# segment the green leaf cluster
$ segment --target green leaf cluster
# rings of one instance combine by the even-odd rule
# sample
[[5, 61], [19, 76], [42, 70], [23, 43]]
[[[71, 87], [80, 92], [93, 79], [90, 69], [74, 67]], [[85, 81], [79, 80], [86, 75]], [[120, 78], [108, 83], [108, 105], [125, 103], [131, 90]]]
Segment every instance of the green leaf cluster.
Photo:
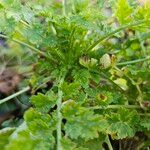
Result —
[[[11, 41], [20, 44], [22, 51], [30, 51], [31, 57], [34, 64], [33, 75], [28, 77], [32, 90], [35, 95], [31, 95], [30, 102], [32, 107], [27, 110], [24, 115], [24, 123], [20, 126], [7, 132], [1, 145], [7, 150], [14, 150], [18, 149], [27, 150], [91, 150], [104, 149], [103, 143], [106, 143], [110, 149], [111, 147], [109, 139], [114, 140], [122, 140], [133, 137], [140, 131], [144, 133], [150, 129], [148, 120], [150, 101], [149, 62], [150, 55], [149, 24], [149, 5], [148, 3], [143, 7], [135, 3], [125, 0], [121, 0], [105, 2], [85, 0], [75, 0], [68, 1], [64, 0], [61, 2], [44, 0], [36, 1], [2, 0], [0, 3], [1, 16], [0, 27], [0, 36], [8, 39], [7, 42]], [[111, 16], [106, 14], [111, 12]]]

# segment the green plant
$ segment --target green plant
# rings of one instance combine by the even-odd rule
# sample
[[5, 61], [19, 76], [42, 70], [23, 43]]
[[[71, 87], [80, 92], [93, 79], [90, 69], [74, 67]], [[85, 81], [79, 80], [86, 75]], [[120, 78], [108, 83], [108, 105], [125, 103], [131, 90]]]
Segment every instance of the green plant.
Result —
[[[150, 71], [149, 66], [150, 62], [149, 41], [150, 9], [150, 4], [146, 3], [144, 7], [132, 2], [128, 4], [127, 0], [110, 1], [109, 3], [114, 15], [110, 16], [104, 15], [106, 2], [97, 1], [91, 2], [88, 0], [76, 0], [57, 2], [43, 0], [39, 1], [33, 1], [24, 3], [17, 0], [5, 0], [0, 2], [1, 17], [0, 28], [1, 33], [0, 36], [21, 45], [23, 50], [33, 50], [35, 58], [35, 64], [34, 74], [30, 79], [30, 83], [34, 92], [38, 89], [43, 87], [46, 82], [53, 81], [53, 86], [47, 90], [32, 96], [30, 100], [33, 106], [25, 112], [23, 124], [15, 129], [9, 130], [7, 135], [9, 139], [1, 144], [2, 147], [7, 150], [14, 150], [18, 149], [27, 150], [47, 150], [51, 149], [64, 150], [80, 150], [103, 149], [103, 143], [107, 143], [110, 150], [113, 149], [110, 140], [109, 135], [113, 139], [121, 139], [133, 137], [138, 132], [144, 132], [149, 133], [150, 128], [149, 111], [150, 99], [149, 101], [150, 85], [149, 81]], [[143, 46], [146, 41], [148, 46]], [[141, 143], [146, 147], [148, 145]], [[128, 34], [126, 39], [125, 34]]]

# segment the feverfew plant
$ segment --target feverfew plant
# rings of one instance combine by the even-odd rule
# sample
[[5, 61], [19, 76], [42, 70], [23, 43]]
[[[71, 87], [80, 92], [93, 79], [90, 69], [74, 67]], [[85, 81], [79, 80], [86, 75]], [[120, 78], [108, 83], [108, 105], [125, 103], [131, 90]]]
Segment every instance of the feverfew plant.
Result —
[[[8, 38], [8, 43], [12, 41], [21, 45], [22, 50], [27, 51], [32, 51], [34, 56], [32, 60], [34, 64], [34, 74], [29, 80], [33, 92], [38, 94], [31, 96], [30, 100], [32, 107], [27, 110], [24, 115], [24, 121], [19, 127], [15, 128], [3, 129], [0, 133], [0, 137], [7, 137], [0, 143], [1, 149], [12, 150], [96, 150], [107, 148], [112, 149], [111, 140], [121, 140], [135, 136], [137, 132], [143, 132], [149, 139], [150, 123], [149, 112], [150, 100], [149, 98], [150, 94], [149, 83], [150, 71], [149, 67], [150, 63], [149, 29], [150, 23], [150, 3], [146, 3], [142, 6], [135, 2], [124, 0], [110, 1], [106, 2], [97, 0], [93, 1], [87, 0], [74, 0], [58, 2], [45, 0], [33, 1], [7, 0], [0, 0], [0, 31], [4, 34], [0, 34], [0, 37]], [[49, 81], [53, 83], [49, 89], [41, 90], [41, 93], [36, 93], [37, 89], [44, 89], [44, 85]], [[148, 140], [147, 143], [143, 142], [139, 147], [143, 144], [143, 148], [148, 147]]]

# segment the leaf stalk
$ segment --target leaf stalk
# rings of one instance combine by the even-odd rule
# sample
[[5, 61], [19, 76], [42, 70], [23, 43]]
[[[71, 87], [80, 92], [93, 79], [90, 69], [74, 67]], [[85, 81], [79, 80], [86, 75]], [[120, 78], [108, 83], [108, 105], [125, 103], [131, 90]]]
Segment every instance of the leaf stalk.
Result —
[[1, 34], [0, 33], [0, 37], [8, 39], [10, 39], [15, 42], [21, 45], [25, 46], [29, 48], [38, 54], [43, 56], [48, 59], [53, 61], [56, 62], [56, 60], [55, 60], [51, 57], [50, 56], [45, 54], [45, 53], [38, 49], [26, 43], [15, 38], [11, 38], [5, 35]]
[[17, 96], [30, 90], [30, 87], [28, 86], [19, 91], [1, 100], [0, 99], [0, 104], [2, 104], [14, 98], [14, 97], [18, 97]]
[[64, 81], [65, 75], [64, 76], [60, 78], [60, 81], [58, 87], [58, 92], [57, 107], [57, 120], [58, 118], [57, 127], [57, 150], [62, 150], [61, 141], [62, 137], [61, 132], [62, 116], [61, 110], [62, 102], [63, 93], [61, 89], [61, 87]]
[[142, 108], [138, 105], [107, 105], [109, 106], [104, 107], [106, 106], [98, 106], [90, 107], [88, 108], [92, 110], [101, 109], [118, 109], [122, 108], [133, 109], [140, 109]]
[[145, 61], [150, 60], [150, 57], [145, 57], [147, 58], [143, 58], [135, 60], [123, 62], [117, 64], [117, 66], [120, 66], [133, 64]]
[[99, 39], [88, 48], [87, 49], [86, 51], [89, 51], [96, 47], [98, 44], [112, 36], [117, 33], [127, 28], [140, 25], [146, 22], [147, 21], [143, 20], [141, 21], [140, 21], [133, 23], [125, 25], [107, 34], [103, 37]]

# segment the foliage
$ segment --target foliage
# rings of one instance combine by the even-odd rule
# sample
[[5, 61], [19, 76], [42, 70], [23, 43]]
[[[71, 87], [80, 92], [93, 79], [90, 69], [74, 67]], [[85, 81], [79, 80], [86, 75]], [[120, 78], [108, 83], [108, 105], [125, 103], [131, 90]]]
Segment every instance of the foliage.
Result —
[[[31, 96], [30, 101], [33, 106], [24, 113], [24, 123], [19, 127], [8, 132], [7, 137], [4, 142], [0, 143], [4, 149], [9, 150], [21, 149], [24, 150], [47, 150], [51, 149], [64, 150], [90, 150], [98, 147], [103, 148], [103, 143], [107, 143], [110, 149], [109, 135], [113, 139], [123, 139], [133, 137], [138, 132], [149, 132], [150, 128], [149, 117], [150, 95], [149, 68], [150, 64], [149, 27], [150, 23], [149, 10], [150, 4], [146, 3], [144, 7], [131, 3], [126, 0], [119, 0], [116, 2], [110, 1], [109, 5], [113, 15], [111, 16], [104, 15], [107, 10], [106, 7], [107, 3], [98, 1], [80, 0], [62, 1], [62, 3], [55, 1], [48, 1], [44, 0], [36, 1], [0, 0], [0, 7], [1, 12], [0, 31], [3, 33], [0, 36], [8, 39], [8, 43], [12, 41], [23, 46], [20, 48], [24, 51], [32, 51], [33, 58], [31, 62], [34, 62], [34, 76], [30, 77], [29, 82], [33, 88], [34, 94], [41, 86], [43, 89], [38, 94]], [[52, 86], [45, 90], [43, 87], [48, 81], [52, 82]]]

